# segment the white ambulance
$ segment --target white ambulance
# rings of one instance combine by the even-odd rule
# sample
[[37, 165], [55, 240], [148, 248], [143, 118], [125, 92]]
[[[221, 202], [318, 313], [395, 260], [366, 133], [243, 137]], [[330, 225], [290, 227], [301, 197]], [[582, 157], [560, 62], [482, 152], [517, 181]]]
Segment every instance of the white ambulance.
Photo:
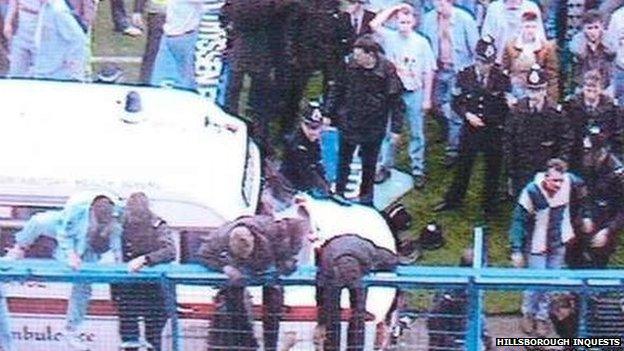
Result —
[[[249, 136], [245, 122], [231, 116], [193, 92], [145, 87], [27, 80], [0, 80], [3, 113], [0, 119], [0, 149], [4, 150], [0, 173], [0, 228], [4, 246], [10, 245], [12, 235], [33, 213], [61, 207], [70, 195], [86, 190], [106, 190], [125, 198], [133, 191], [145, 191], [151, 199], [153, 210], [162, 217], [179, 233], [180, 239], [209, 230], [237, 217], [256, 213], [261, 183], [261, 159], [259, 149]], [[8, 298], [16, 350], [38, 351], [67, 348], [61, 336], [70, 285], [43, 281], [10, 283], [4, 286]], [[344, 233], [358, 233], [391, 250], [395, 250], [392, 234], [383, 219], [375, 210], [357, 205], [341, 206], [333, 202], [309, 199], [312, 219], [322, 240]], [[203, 311], [210, 310], [215, 290], [209, 287], [177, 286], [183, 350], [208, 350], [207, 330], [209, 323]], [[83, 341], [94, 351], [118, 350], [119, 340], [115, 307], [111, 302], [107, 285], [97, 283], [87, 321], [83, 326]], [[285, 298], [288, 312], [281, 326], [280, 340], [289, 332], [296, 332], [297, 343], [292, 350], [313, 350], [312, 335], [315, 324], [314, 287], [288, 287]], [[367, 307], [370, 315], [366, 331], [366, 351], [373, 348], [375, 323], [384, 318], [394, 298], [394, 288], [370, 288]], [[254, 304], [262, 304], [256, 288], [252, 292]], [[162, 338], [170, 339], [171, 331], [168, 327]], [[307, 253], [311, 261], [302, 263], [313, 265], [313, 254]], [[170, 342], [164, 342], [166, 350], [171, 347]]]

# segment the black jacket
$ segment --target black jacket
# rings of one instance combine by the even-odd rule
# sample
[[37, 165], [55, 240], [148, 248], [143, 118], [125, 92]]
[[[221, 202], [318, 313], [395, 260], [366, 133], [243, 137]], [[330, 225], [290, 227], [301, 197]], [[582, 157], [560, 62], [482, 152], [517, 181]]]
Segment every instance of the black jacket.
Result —
[[225, 54], [226, 58], [232, 65], [232, 69], [245, 72], [263, 72], [271, 69], [277, 60], [284, 60], [284, 28], [287, 17], [285, 14], [287, 7], [291, 0], [226, 0], [221, 10], [220, 22], [227, 32], [227, 42]]
[[306, 137], [301, 128], [297, 128], [297, 131], [287, 136], [285, 144], [283, 162], [280, 169], [281, 173], [289, 180], [295, 189], [302, 191], [307, 191], [316, 189], [323, 190], [329, 190], [325, 178], [324, 168], [321, 162], [321, 155], [320, 142], [312, 142]]
[[[505, 124], [505, 119], [509, 112], [504, 93], [510, 91], [510, 81], [509, 76], [503, 73], [501, 69], [497, 66], [492, 67], [485, 88], [479, 81], [479, 76], [475, 66], [468, 66], [458, 73], [456, 91], [454, 91], [453, 106], [454, 111], [464, 119], [467, 112], [471, 112], [481, 118], [485, 124], [484, 130], [502, 132]], [[466, 128], [471, 131], [475, 131], [469, 123], [465, 123]]]
[[367, 10], [365, 10], [362, 17], [362, 22], [360, 26], [360, 31], [357, 33], [351, 22], [351, 17], [349, 13], [345, 12], [341, 12], [339, 16], [339, 36], [341, 51], [341, 57], [346, 57], [351, 53], [354, 42], [360, 36], [373, 33], [373, 32], [369, 24], [375, 17], [375, 13]]
[[574, 139], [572, 149], [571, 162], [571, 169], [576, 170], [580, 170], [581, 166], [581, 160], [583, 153], [583, 139], [589, 135], [589, 129], [594, 126], [599, 127], [604, 140], [610, 151], [619, 157], [622, 153], [622, 139], [624, 135], [624, 124], [621, 117], [622, 110], [614, 104], [613, 100], [606, 96], [601, 96], [599, 103], [594, 111], [589, 111], [584, 102], [582, 94], [578, 94], [569, 99], [564, 105], [566, 116], [570, 121], [570, 125]]
[[513, 108], [510, 115], [505, 124], [504, 143], [504, 155], [508, 172], [511, 178], [523, 178], [528, 181], [538, 170], [544, 169], [548, 160], [555, 157], [568, 160], [572, 145], [572, 137], [567, 120], [564, 116], [561, 106], [545, 105], [540, 112], [530, 112], [528, 99], [521, 99]]
[[402, 127], [405, 111], [405, 106], [401, 96], [404, 90], [395, 68], [387, 59], [380, 55], [375, 68], [369, 69], [358, 66], [353, 60], [349, 62], [343, 79], [330, 87], [324, 115], [333, 118], [338, 118], [337, 124], [344, 138], [354, 143], [381, 141], [386, 133], [388, 118], [391, 118], [391, 132], [400, 133]]

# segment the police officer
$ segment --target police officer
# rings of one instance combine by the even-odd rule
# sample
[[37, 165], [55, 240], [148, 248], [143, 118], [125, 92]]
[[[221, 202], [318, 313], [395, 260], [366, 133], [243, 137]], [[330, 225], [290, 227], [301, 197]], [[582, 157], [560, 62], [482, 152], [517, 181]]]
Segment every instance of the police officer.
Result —
[[285, 177], [290, 181], [295, 189], [302, 191], [320, 191], [327, 193], [329, 188], [325, 179], [324, 167], [321, 162], [321, 157], [320, 140], [323, 123], [318, 103], [312, 101], [304, 110], [301, 118], [301, 122], [296, 130], [286, 137], [284, 155], [284, 159], [280, 170]]
[[[166, 222], [150, 211], [148, 197], [142, 191], [130, 195], [127, 201], [122, 224], [123, 229], [122, 240], [123, 261], [127, 263], [129, 272], [137, 272], [144, 267], [174, 261], [176, 253], [172, 232]], [[145, 329], [146, 339], [156, 351], [161, 350], [161, 334], [167, 320], [167, 314], [165, 302], [165, 296], [159, 283], [135, 283], [133, 284], [115, 284], [111, 286], [113, 299], [118, 304], [119, 318], [119, 330], [125, 351], [133, 351], [138, 350], [140, 345], [136, 343], [139, 337], [138, 317], [143, 316], [145, 320]]]
[[572, 138], [569, 127], [561, 106], [552, 104], [547, 100], [547, 77], [543, 69], [538, 65], [533, 65], [529, 72], [527, 79], [527, 96], [519, 100], [512, 106], [510, 115], [505, 124], [503, 148], [504, 146], [504, 157], [509, 176], [511, 180], [512, 193], [517, 196], [526, 184], [530, 182], [537, 171], [541, 170], [550, 158], [560, 158], [568, 160], [572, 142]]
[[570, 97], [563, 106], [567, 117], [570, 121], [570, 124], [574, 138], [573, 150], [570, 162], [572, 170], [581, 171], [581, 160], [583, 156], [583, 140], [589, 136], [589, 132], [593, 127], [597, 127], [601, 130], [600, 137], [604, 139], [604, 146], [618, 157], [622, 154], [622, 139], [624, 132], [624, 126], [620, 116], [622, 110], [615, 104], [613, 99], [603, 94], [603, 78], [599, 71], [595, 70], [591, 70], [584, 74], [583, 81], [582, 91], [579, 93]]
[[486, 164], [483, 201], [485, 213], [490, 213], [496, 209], [495, 201], [498, 188], [502, 161], [502, 137], [505, 120], [508, 110], [505, 93], [510, 91], [510, 79], [495, 62], [497, 56], [494, 41], [489, 35], [478, 41], [476, 48], [477, 62], [473, 65], [467, 67], [458, 73], [457, 90], [453, 99], [453, 107], [456, 113], [466, 119], [462, 129], [458, 164], [452, 185], [445, 195], [444, 201], [437, 205], [434, 210], [439, 211], [451, 209], [460, 205], [466, 193], [475, 159], [479, 151], [484, 152]]

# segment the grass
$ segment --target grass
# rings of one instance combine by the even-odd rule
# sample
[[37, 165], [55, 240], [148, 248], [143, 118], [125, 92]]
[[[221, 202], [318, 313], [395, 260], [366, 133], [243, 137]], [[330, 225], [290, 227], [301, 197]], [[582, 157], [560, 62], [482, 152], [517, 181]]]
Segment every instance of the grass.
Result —
[[[417, 237], [421, 229], [429, 222], [434, 220], [441, 224], [445, 232], [446, 245], [437, 251], [427, 251], [418, 264], [434, 266], [439, 265], [456, 265], [463, 249], [471, 246], [473, 239], [472, 228], [483, 223], [480, 210], [480, 199], [483, 180], [482, 172], [483, 166], [482, 160], [478, 158], [463, 207], [457, 210], [438, 214], [431, 211], [432, 207], [441, 200], [453, 177], [453, 172], [443, 166], [444, 150], [444, 143], [434, 141], [441, 139], [439, 126], [429, 117], [426, 123], [427, 157], [427, 184], [423, 191], [410, 191], [401, 201], [414, 217], [413, 225], [410, 231], [404, 235]], [[109, 6], [100, 6], [93, 34], [93, 55], [98, 56], [141, 56], [145, 43], [145, 37], [132, 38], [113, 32]], [[507, 233], [512, 203], [501, 204], [500, 215], [488, 224], [489, 252], [490, 266], [509, 266]], [[516, 313], [520, 305], [519, 293], [503, 292], [488, 292], [485, 297], [488, 313]], [[406, 130], [402, 139], [401, 151], [398, 157], [398, 168], [409, 172], [409, 162], [406, 150]], [[321, 75], [315, 75], [308, 85], [308, 97], [318, 97], [321, 93]], [[126, 70], [126, 82], [132, 83], [137, 81], [139, 67], [135, 64], [120, 65]], [[624, 261], [624, 255], [619, 249], [612, 259], [612, 266], [621, 266]], [[423, 294], [415, 294], [420, 297], [414, 298], [415, 304], [421, 306]], [[126, 8], [130, 10], [131, 3], [126, 0]]]

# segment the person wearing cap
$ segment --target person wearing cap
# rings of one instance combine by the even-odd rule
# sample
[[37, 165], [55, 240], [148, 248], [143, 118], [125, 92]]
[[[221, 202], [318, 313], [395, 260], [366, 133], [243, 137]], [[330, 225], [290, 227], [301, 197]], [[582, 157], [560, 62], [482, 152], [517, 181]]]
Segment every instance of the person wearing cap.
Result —
[[[122, 261], [127, 264], [129, 273], [138, 272], [144, 268], [173, 261], [176, 255], [176, 250], [172, 231], [165, 221], [151, 211], [148, 197], [143, 192], [137, 192], [130, 195], [126, 202], [122, 219]], [[123, 351], [137, 351], [138, 347], [131, 347], [139, 340], [139, 331], [138, 318], [144, 317], [146, 339], [155, 351], [161, 350], [162, 331], [168, 318], [165, 294], [160, 283], [141, 283], [129, 284], [111, 284], [111, 297], [118, 307], [119, 315], [119, 331], [122, 343], [128, 345]]]
[[[267, 274], [289, 275], [297, 269], [297, 256], [308, 239], [312, 239], [314, 235], [308, 211], [304, 205], [298, 205], [273, 216], [265, 215], [245, 216], [225, 224], [206, 237], [196, 253], [197, 262], [211, 269], [221, 271], [228, 276], [229, 282], [223, 289], [226, 309], [225, 313], [232, 316], [232, 321], [224, 321], [222, 328], [248, 315], [242, 310], [244, 294], [245, 277], [257, 277]], [[265, 350], [276, 351], [278, 331], [282, 312], [283, 296], [281, 287], [277, 285], [265, 285], [263, 289], [263, 300], [267, 309], [263, 317]], [[238, 325], [232, 333], [220, 332], [222, 338], [219, 342], [231, 347], [235, 345], [249, 346], [253, 348], [256, 342], [253, 338], [253, 333], [239, 333], [246, 325]], [[240, 341], [238, 335], [245, 335]]]
[[530, 0], [495, 0], [489, 4], [481, 31], [481, 36], [491, 36], [494, 40], [497, 51], [497, 62], [501, 62], [507, 43], [511, 41], [521, 32], [522, 22], [522, 15], [527, 12], [531, 12], [537, 15], [537, 22], [536, 34], [539, 41], [546, 40], [545, 32], [542, 20], [542, 14], [537, 3]]
[[465, 120], [461, 135], [459, 151], [459, 157], [452, 184], [444, 196], [444, 200], [433, 209], [437, 211], [449, 210], [459, 206], [465, 196], [471, 176], [475, 159], [479, 152], [483, 152], [485, 157], [484, 182], [482, 200], [484, 212], [488, 215], [497, 211], [497, 202], [502, 163], [502, 140], [506, 117], [509, 111], [505, 94], [510, 91], [510, 79], [496, 62], [496, 47], [491, 37], [484, 37], [476, 45], [476, 63], [465, 68], [458, 73], [456, 90], [454, 92], [453, 105], [455, 112]]
[[323, 118], [321, 114], [319, 104], [315, 102], [310, 102], [303, 111], [298, 128], [292, 133], [286, 136], [283, 160], [280, 171], [291, 183], [296, 190], [305, 191], [319, 191], [325, 194], [329, 192], [329, 187], [325, 178], [325, 173], [321, 158], [320, 138], [323, 125]]
[[[389, 122], [392, 138], [397, 140], [402, 127], [405, 110], [405, 106], [401, 97], [404, 89], [394, 66], [380, 52], [380, 47], [371, 36], [365, 35], [356, 40], [351, 58], [341, 82], [333, 86], [326, 101], [326, 112], [324, 116], [336, 119], [341, 136], [339, 150], [340, 150], [338, 178], [336, 192], [339, 196], [344, 196], [355, 149], [360, 146], [359, 154], [362, 160], [362, 181], [360, 185], [360, 202], [367, 205], [372, 205], [374, 196], [374, 187], [375, 169], [381, 145]], [[416, 100], [409, 102], [418, 105]]]
[[324, 351], [340, 351], [341, 332], [340, 321], [341, 309], [340, 304], [341, 292], [343, 288], [349, 289], [352, 313], [348, 328], [347, 345], [347, 350], [364, 350], [364, 326], [366, 310], [366, 289], [362, 282], [362, 277], [374, 271], [393, 271], [399, 263], [396, 255], [387, 249], [379, 247], [372, 242], [355, 234], [344, 234], [332, 238], [322, 244], [318, 252], [317, 291], [317, 305], [319, 309], [317, 316], [317, 332], [324, 335]]
[[568, 48], [572, 56], [571, 64], [572, 86], [567, 90], [573, 93], [582, 88], [585, 73], [592, 70], [597, 70], [603, 77], [602, 82], [607, 91], [611, 90], [606, 87], [611, 86], [613, 63], [615, 56], [614, 48], [609, 47], [606, 40], [604, 24], [603, 14], [597, 10], [589, 10], [582, 15], [582, 30], [575, 34], [571, 39], [568, 45]]
[[[581, 223], [586, 212], [577, 207], [582, 207], [583, 199], [587, 192], [582, 180], [568, 171], [566, 162], [559, 159], [551, 159], [546, 162], [542, 172], [538, 172], [534, 177], [523, 189], [518, 199], [513, 215], [509, 235], [512, 263], [517, 268], [527, 267], [534, 269], [559, 269], [565, 266], [566, 245], [570, 244], [576, 236], [577, 223]], [[520, 325], [523, 332], [539, 337], [546, 337], [549, 333], [550, 293], [531, 291], [525, 291], [521, 308], [523, 316]]]
[[621, 118], [622, 109], [614, 103], [613, 99], [604, 94], [603, 88], [605, 80], [598, 70], [591, 70], [584, 74], [581, 92], [569, 97], [564, 104], [564, 112], [570, 123], [574, 139], [570, 161], [570, 169], [582, 174], [582, 161], [584, 153], [583, 142], [589, 135], [592, 128], [598, 127], [603, 138], [605, 147], [612, 153], [618, 157], [622, 155], [623, 148], [622, 146], [624, 134], [624, 123]]
[[435, 72], [433, 94], [434, 108], [444, 116], [447, 142], [445, 164], [450, 167], [457, 159], [463, 120], [462, 116], [457, 115], [451, 107], [452, 92], [456, 83], [458, 72], [469, 66], [473, 65], [475, 57], [475, 50], [479, 36], [477, 24], [472, 14], [454, 4], [454, 0], [433, 0], [434, 10], [427, 12], [422, 19], [421, 30], [430, 43], [437, 63], [437, 68]]
[[[56, 240], [57, 246], [54, 256], [58, 261], [65, 262], [74, 270], [78, 270], [83, 262], [98, 262], [105, 252], [111, 251], [117, 261], [121, 261], [121, 227], [117, 218], [116, 199], [114, 195], [96, 192], [83, 192], [70, 197], [62, 210], [43, 212], [32, 217], [16, 235], [16, 244], [7, 254], [8, 259], [22, 258], [29, 247], [41, 236], [47, 236]], [[71, 350], [89, 350], [80, 340], [80, 334], [78, 329], [86, 316], [91, 290], [90, 284], [78, 283], [73, 285], [67, 311], [67, 317], [65, 329], [65, 340]]]
[[564, 115], [562, 106], [553, 104], [547, 97], [548, 92], [547, 88], [548, 82], [544, 71], [539, 65], [533, 65], [526, 77], [526, 97], [521, 99], [511, 107], [511, 112], [505, 123], [503, 142], [503, 151], [506, 168], [511, 182], [512, 195], [517, 196], [526, 184], [532, 179], [534, 174], [543, 167], [547, 160], [556, 157], [568, 160], [572, 151], [573, 138], [568, 120]]
[[538, 14], [530, 11], [522, 14], [521, 19], [521, 26], [519, 34], [506, 43], [502, 59], [502, 63], [503, 69], [508, 70], [511, 79], [513, 94], [517, 99], [525, 96], [526, 80], [527, 74], [530, 70], [532, 66], [536, 64], [542, 67], [547, 83], [548, 99], [557, 104], [559, 97], [559, 69], [556, 43], [540, 38], [539, 31], [541, 24]]
[[[410, 128], [409, 148], [408, 152], [411, 160], [411, 171], [416, 189], [425, 186], [425, 149], [424, 120], [425, 112], [431, 108], [431, 102], [433, 75], [436, 68], [434, 54], [426, 38], [414, 31], [416, 24], [415, 9], [409, 5], [405, 3], [381, 11], [369, 25], [379, 37], [387, 59], [396, 67], [396, 72], [404, 88], [401, 97], [405, 107], [405, 116]], [[394, 168], [397, 138], [396, 131], [391, 127], [383, 142], [378, 170], [377, 182], [383, 182], [389, 175], [389, 169]], [[385, 26], [390, 19], [396, 19], [396, 30]]]

